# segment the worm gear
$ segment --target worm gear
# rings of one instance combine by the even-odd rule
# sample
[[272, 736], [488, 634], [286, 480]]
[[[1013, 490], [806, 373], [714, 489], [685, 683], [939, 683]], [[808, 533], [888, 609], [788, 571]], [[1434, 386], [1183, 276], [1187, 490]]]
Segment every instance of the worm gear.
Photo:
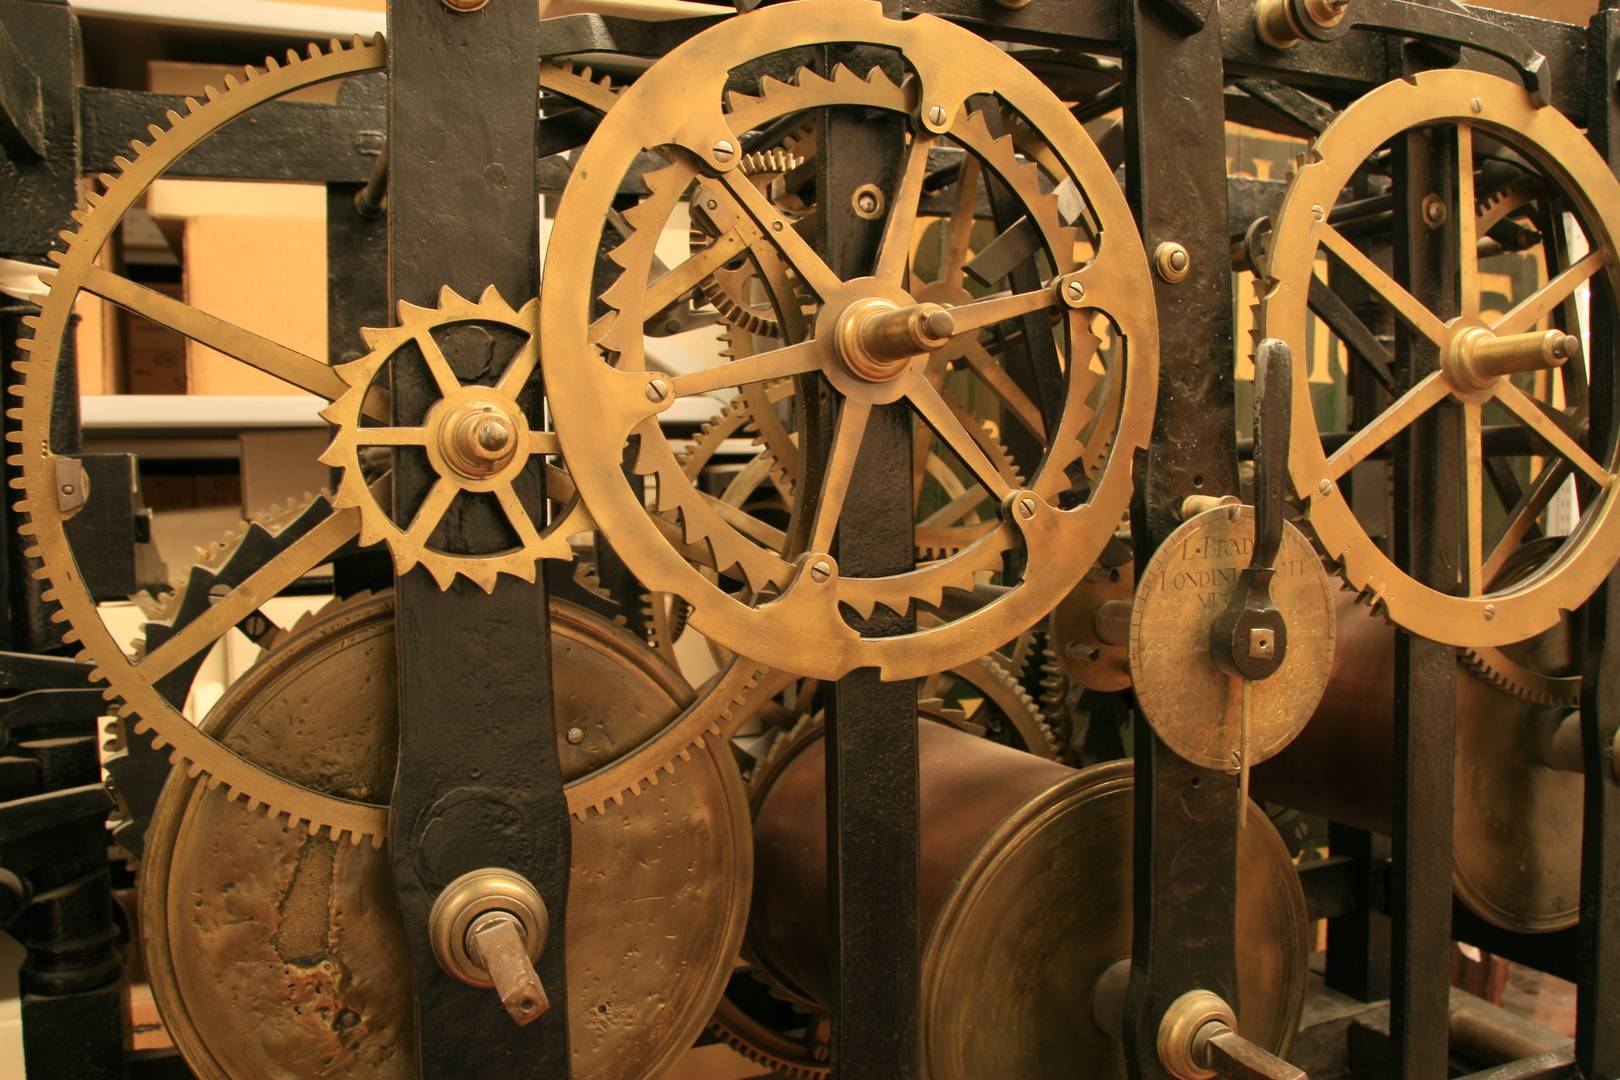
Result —
[[[1616, 446], [1612, 437], [1600, 441], [1584, 422], [1582, 357], [1568, 308], [1577, 288], [1602, 274], [1609, 289], [1592, 289], [1593, 304], [1618, 285], [1614, 241], [1620, 230], [1620, 183], [1581, 132], [1554, 109], [1536, 107], [1522, 86], [1486, 74], [1438, 69], [1379, 87], [1344, 110], [1320, 136], [1286, 188], [1269, 247], [1259, 323], [1262, 334], [1289, 342], [1297, 367], [1290, 460], [1293, 488], [1311, 530], [1351, 587], [1399, 626], [1433, 640], [1476, 649], [1519, 641], [1546, 630], [1588, 598], [1620, 557], [1620, 516], [1615, 513]], [[1444, 230], [1457, 255], [1457, 310], [1430, 311], [1335, 226], [1332, 211], [1353, 171], [1395, 136], [1420, 127], [1456, 143], [1455, 206], [1434, 195], [1423, 204], [1426, 227]], [[1458, 506], [1440, 511], [1460, 517], [1457, 592], [1422, 584], [1395, 565], [1364, 528], [1341, 487], [1356, 466], [1383, 450], [1396, 436], [1429, 413], [1457, 426], [1463, 458]], [[1308, 378], [1308, 298], [1316, 261], [1325, 253], [1364, 283], [1412, 335], [1439, 352], [1440, 364], [1409, 387], [1394, 385], [1387, 352], [1364, 341], [1354, 351], [1391, 393], [1395, 401], [1342, 442], [1327, 443], [1319, 431]], [[1550, 266], [1548, 281], [1499, 315], [1483, 310], [1476, 172], [1496, 144], [1512, 154], [1564, 201], [1587, 249]], [[1536, 532], [1547, 504], [1571, 476], [1581, 493], [1581, 516], [1568, 537], [1516, 585], [1492, 586], [1507, 559]], [[1529, 483], [1510, 482], [1491, 459], [1514, 454], [1531, 460]], [[1503, 510], [1501, 527], [1487, 535], [1489, 489]], [[1527, 434], [1530, 450], [1503, 448], [1509, 438]], [[1483, 212], [1512, 211], [1523, 191]]]
[[[1112, 533], [1129, 500], [1131, 456], [1149, 435], [1157, 366], [1157, 329], [1145, 254], [1125, 201], [1100, 154], [1059, 101], [1016, 62], [972, 34], [930, 17], [889, 21], [874, 4], [805, 0], [789, 8], [767, 7], [715, 26], [669, 53], [623, 94], [582, 154], [559, 209], [548, 250], [540, 326], [548, 344], [547, 379], [558, 438], [591, 515], [644, 584], [690, 602], [690, 625], [721, 646], [822, 679], [871, 665], [889, 679], [919, 675], [981, 656], [1032, 624], [1068, 589]], [[796, 494], [810, 513], [806, 538], [783, 555], [762, 545], [688, 482], [657, 418], [676, 398], [792, 377], [824, 378], [841, 404], [827, 469], [816, 492]], [[915, 117], [900, 193], [888, 199], [887, 242], [870, 277], [838, 278], [733, 163], [742, 136], [822, 108], [877, 109]], [[829, 553], [867, 419], [878, 405], [904, 401], [983, 487], [996, 521], [986, 533], [952, 556], [888, 578], [842, 577]], [[1040, 270], [1038, 286], [944, 309], [903, 289], [928, 149], [955, 143], [1009, 190], [1037, 237], [1028, 254]], [[932, 348], [1028, 316], [1054, 329], [1064, 375], [1064, 399], [1025, 489], [1010, 486], [927, 376]], [[671, 377], [645, 369], [644, 324], [743, 248], [776, 251], [818, 305], [813, 322], [786, 347]], [[738, 64], [788, 47], [843, 41], [894, 49], [917, 75], [902, 88], [876, 69], [865, 79], [845, 69], [762, 82], [758, 95], [725, 92], [728, 67], [691, 59], [723, 54]], [[1022, 548], [1022, 566], [995, 601], [898, 637], [864, 637], [842, 615], [941, 608], [946, 591], [969, 591]], [[649, 194], [623, 216], [631, 231], [610, 255], [626, 272], [597, 298], [585, 265], [594, 263], [615, 184], [643, 151], [657, 145], [670, 163], [643, 176]], [[713, 245], [649, 284], [654, 241], [682, 198], [690, 198], [735, 223]], [[1003, 109], [1023, 115], [1049, 145], [1063, 176], [1048, 174], [990, 127]], [[1068, 181], [1082, 194], [1093, 235], [1082, 259], [1078, 230], [1064, 221], [1051, 186]], [[1116, 426], [1100, 470], [1078, 487], [1069, 469], [1083, 458], [1100, 421]], [[629, 445], [635, 472], [654, 493], [651, 512], [618, 466]], [[704, 562], [747, 589], [743, 600], [703, 574]], [[1092, 326], [1105, 321], [1117, 347], [1101, 357]], [[1130, 381], [1097, 374], [1094, 362], [1121, 367], [1129, 355]], [[1108, 388], [1120, 395], [1115, 409], [1098, 408]], [[658, 518], [676, 513], [676, 535]], [[860, 341], [888, 341], [872, 353]], [[596, 319], [597, 300], [611, 311]]]
[[[589, 526], [576, 499], [551, 526], [543, 528], [532, 505], [534, 456], [557, 453], [554, 435], [531, 428], [529, 418], [535, 409], [532, 381], [539, 365], [535, 299], [515, 310], [490, 286], [476, 302], [465, 299], [446, 286], [433, 309], [399, 302], [399, 326], [361, 331], [371, 352], [336, 369], [349, 389], [321, 413], [337, 430], [321, 461], [343, 471], [333, 499], [337, 507], [358, 512], [361, 544], [386, 543], [399, 575], [422, 565], [444, 589], [460, 575], [490, 592], [502, 573], [533, 582], [538, 559], [572, 559], [568, 538]], [[436, 477], [406, 523], [396, 521], [362, 473], [361, 452], [366, 447], [413, 448], [425, 455]], [[380, 392], [390, 361], [403, 363], [406, 353], [418, 354], [433, 376], [439, 395], [417, 424], [367, 424], [366, 405]], [[493, 500], [510, 529], [512, 545], [500, 551], [458, 555], [435, 545], [433, 538], [454, 521], [460, 503], [481, 497]], [[463, 378], [447, 356], [446, 337], [466, 328], [480, 334], [478, 358], [485, 366], [481, 380]]]

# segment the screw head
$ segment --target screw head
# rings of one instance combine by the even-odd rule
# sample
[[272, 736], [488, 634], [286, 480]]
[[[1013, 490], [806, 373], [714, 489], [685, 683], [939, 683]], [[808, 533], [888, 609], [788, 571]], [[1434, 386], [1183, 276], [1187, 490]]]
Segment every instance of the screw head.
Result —
[[1478, 97], [1473, 97], [1470, 103], [1471, 111], [1476, 114], [1482, 113], [1484, 108], [1482, 100]]
[[646, 383], [645, 394], [648, 400], [655, 403], [661, 403], [668, 398], [671, 388], [668, 382], [660, 378], [655, 378]]
[[62, 485], [61, 490], [64, 495], [73, 495], [76, 489], [74, 485], [70, 483]]
[[1035, 498], [1030, 495], [1022, 495], [1016, 502], [1016, 508], [1019, 515], [1026, 519], [1031, 519], [1036, 515], [1037, 505]]
[[1424, 222], [1430, 229], [1436, 229], [1445, 224], [1449, 215], [1448, 209], [1445, 203], [1438, 194], [1432, 193], [1424, 197], [1421, 206], [1421, 211]]
[[925, 126], [935, 130], [942, 130], [948, 123], [948, 114], [942, 105], [937, 104], [927, 107], [923, 115]]
[[1070, 280], [1063, 285], [1062, 297], [1067, 305], [1076, 306], [1084, 300], [1086, 293], [1085, 285], [1079, 280]]
[[718, 208], [718, 204], [717, 199], [711, 198], [706, 201], [705, 205], [708, 210], [713, 211]]
[[569, 728], [566, 734], [567, 742], [572, 745], [580, 745], [584, 740], [585, 734], [580, 727], [575, 726]]
[[1318, 204], [1313, 204], [1310, 209], [1310, 214], [1313, 221], [1320, 222], [1324, 221], [1326, 217], [1326, 213], [1323, 207]]
[[1319, 482], [1318, 489], [1319, 494], [1326, 497], [1332, 493], [1334, 485], [1329, 479], [1323, 479]]
[[728, 140], [721, 139], [715, 143], [711, 152], [715, 161], [722, 163], [730, 162], [735, 156], [735, 146]]
[[1486, 621], [1494, 620], [1496, 613], [1496, 609], [1494, 604], [1487, 604], [1483, 610], [1483, 616]]
[[810, 566], [810, 576], [816, 583], [824, 583], [829, 579], [833, 571], [832, 565], [827, 560], [819, 560]]

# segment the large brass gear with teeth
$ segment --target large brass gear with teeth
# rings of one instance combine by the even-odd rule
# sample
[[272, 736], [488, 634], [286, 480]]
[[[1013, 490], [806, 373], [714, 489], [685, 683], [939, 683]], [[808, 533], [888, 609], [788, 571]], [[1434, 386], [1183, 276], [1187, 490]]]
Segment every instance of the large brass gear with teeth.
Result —
[[[717, 25], [670, 52], [624, 93], [584, 151], [561, 203], [549, 246], [541, 318], [555, 427], [576, 482], [594, 519], [645, 585], [689, 601], [692, 626], [727, 648], [815, 677], [832, 678], [860, 666], [876, 666], [887, 679], [915, 676], [981, 656], [1030, 625], [1064, 594], [1110, 536], [1129, 500], [1132, 453], [1148, 439], [1157, 378], [1157, 330], [1145, 252], [1125, 201], [1102, 157], [1062, 104], [1021, 65], [983, 40], [932, 17], [886, 20], [877, 5], [849, 0], [804, 0], [789, 7], [767, 7]], [[963, 147], [1015, 194], [1041, 239], [1042, 287], [955, 307], [947, 340], [1024, 315], [1047, 312], [1066, 339], [1066, 398], [1027, 489], [1011, 489], [925, 375], [928, 350], [868, 364], [846, 343], [858, 321], [894, 311], [891, 323], [935, 314], [902, 288], [927, 149], [942, 136]], [[844, 406], [806, 550], [786, 559], [751, 540], [687, 482], [657, 418], [676, 397], [817, 373], [833, 385]], [[912, 137], [901, 197], [888, 199], [890, 241], [873, 277], [842, 282], [734, 167], [735, 148], [746, 133], [816, 108], [868, 108], [918, 116]], [[890, 578], [841, 577], [829, 551], [860, 437], [873, 407], [907, 401], [984, 485], [1002, 518], [988, 533], [951, 557]], [[785, 347], [688, 375], [665, 376], [645, 370], [643, 320], [691, 290], [720, 261], [753, 244], [775, 248], [821, 305], [812, 335]], [[765, 80], [757, 96], [724, 92], [729, 66], [780, 50], [821, 43], [868, 44], [895, 50], [917, 75], [901, 88], [877, 70], [864, 79], [840, 67], [824, 78], [802, 70], [792, 82]], [[1010, 137], [992, 136], [980, 100], [1000, 101], [1042, 134], [1065, 173], [1046, 182], [1075, 181], [1098, 225], [1096, 249], [1084, 263], [1035, 162], [1020, 157]], [[1022, 546], [1028, 570], [1006, 593], [969, 614], [899, 637], [863, 637], [840, 613], [939, 608], [947, 590], [968, 590]], [[735, 231], [649, 285], [653, 242], [674, 205], [687, 195], [732, 211]], [[1077, 491], [1068, 468], [1083, 458], [1096, 421], [1093, 321], [1107, 319], [1126, 348], [1118, 350], [1120, 407], [1107, 459], [1084, 491]], [[583, 260], [594, 261], [614, 185], [644, 149], [659, 147], [671, 164], [644, 176], [649, 194], [623, 217], [633, 230], [611, 256], [626, 272], [597, 298]], [[618, 469], [627, 443], [635, 446], [634, 472], [652, 481], [655, 511], [674, 511], [681, 522], [675, 542]], [[709, 564], [748, 586], [748, 602], [710, 582], [686, 554], [695, 545], [709, 548]], [[593, 323], [592, 304], [599, 299], [611, 312]]]
[[[1620, 183], [1581, 132], [1555, 109], [1535, 106], [1522, 86], [1492, 76], [1461, 70], [1435, 70], [1381, 86], [1349, 106], [1318, 138], [1287, 187], [1275, 224], [1261, 293], [1260, 332], [1291, 344], [1296, 368], [1290, 463], [1293, 490], [1317, 539], [1351, 586], [1397, 625], [1438, 642], [1474, 648], [1509, 644], [1545, 631], [1588, 598], [1620, 558], [1620, 514], [1615, 514], [1616, 443], [1598, 445], [1579, 414], [1575, 394], [1537, 393], [1528, 373], [1579, 362], [1578, 346], [1560, 330], [1537, 330], [1580, 286], [1602, 275], [1608, 289], [1593, 289], [1593, 302], [1620, 286], [1614, 245], [1620, 234]], [[1353, 171], [1395, 136], [1418, 129], [1440, 130], [1458, 146], [1454, 206], [1434, 197], [1429, 225], [1456, 233], [1460, 311], [1430, 311], [1333, 225], [1332, 211]], [[1315, 262], [1324, 252], [1363, 281], [1411, 332], [1440, 351], [1440, 367], [1397, 395], [1382, 413], [1331, 450], [1320, 436], [1308, 378], [1308, 294]], [[1436, 408], [1459, 412], [1464, 459], [1460, 499], [1462, 576], [1457, 594], [1422, 584], [1399, 568], [1369, 535], [1340, 487], [1352, 470]], [[1497, 318], [1482, 309], [1475, 147], [1489, 139], [1513, 151], [1565, 200], [1591, 249]], [[1526, 429], [1546, 464], [1510, 505], [1504, 505], [1506, 523], [1494, 537], [1486, 535], [1486, 410], [1493, 424]], [[1512, 585], [1494, 589], [1490, 583], [1510, 555], [1531, 535], [1549, 500], [1572, 474], [1583, 493], [1582, 515], [1573, 530], [1546, 560]]]
[[[19, 427], [6, 435], [18, 448], [11, 458], [25, 555], [47, 586], [42, 595], [55, 621], [69, 624], [63, 640], [78, 647], [78, 659], [93, 664], [92, 681], [104, 682], [123, 722], [152, 735], [154, 749], [166, 750], [172, 764], [292, 827], [380, 844], [387, 831], [386, 808], [335, 797], [283, 779], [228, 750], [186, 719], [156, 687], [291, 583], [359, 538], [359, 514], [343, 508], [277, 531], [277, 549], [201, 615], [160, 645], [135, 658], [124, 654], [85, 588], [64, 526], [76, 509], [62, 509], [56, 498], [61, 474], [74, 475], [72, 458], [58, 455], [52, 432], [58, 369], [63, 364], [76, 300], [82, 295], [99, 297], [331, 402], [347, 392], [345, 380], [326, 363], [135, 283], [95, 262], [106, 243], [152, 183], [193, 146], [253, 109], [305, 87], [384, 69], [384, 42], [355, 40], [266, 60], [264, 68], [247, 68], [167, 114], [165, 126], [150, 126], [147, 141], [135, 140], [113, 174], [100, 174], [87, 191], [87, 209], [73, 214], [78, 228], [63, 233], [64, 249], [49, 254], [58, 269], [41, 273], [50, 288], [38, 315], [23, 318], [32, 336], [18, 342], [28, 359], [18, 364], [20, 404], [9, 413]], [[592, 107], [608, 108], [614, 99], [611, 89], [559, 63], [543, 65], [540, 85]], [[369, 416], [387, 418], [387, 396], [374, 392], [362, 406]], [[566, 478], [555, 486], [565, 500], [572, 489]]]
[[[361, 544], [385, 543], [399, 575], [421, 565], [443, 589], [462, 576], [490, 592], [501, 574], [533, 582], [539, 559], [572, 559], [569, 537], [590, 527], [577, 498], [549, 526], [537, 521], [519, 492], [533, 456], [557, 453], [554, 435], [531, 428], [521, 397], [539, 367], [535, 299], [515, 310], [491, 287], [475, 302], [444, 288], [434, 309], [399, 302], [399, 323], [391, 328], [361, 330], [371, 352], [335, 369], [350, 388], [321, 413], [337, 430], [321, 461], [342, 471], [333, 503], [358, 513]], [[363, 447], [419, 448], [437, 477], [408, 522], [397, 522], [364, 477], [360, 457]], [[388, 363], [412, 347], [419, 350], [441, 394], [418, 424], [367, 425], [365, 403], [378, 392]], [[460, 554], [434, 547], [433, 538], [460, 498], [493, 496], [512, 533], [513, 545], [496, 553]], [[461, 379], [438, 344], [443, 333], [463, 327], [503, 327], [515, 341], [504, 350], [493, 338], [488, 347], [505, 359], [494, 367], [491, 385]]]

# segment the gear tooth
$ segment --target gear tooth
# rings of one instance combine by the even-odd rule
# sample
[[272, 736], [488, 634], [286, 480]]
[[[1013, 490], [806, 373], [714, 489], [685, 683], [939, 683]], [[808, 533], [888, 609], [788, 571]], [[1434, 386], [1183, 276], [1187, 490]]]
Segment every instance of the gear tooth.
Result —
[[149, 149], [149, 145], [137, 139], [132, 139], [130, 143], [131, 150], [137, 159]]
[[[165, 136], [165, 130], [156, 124], [150, 124], [147, 129], [148, 133], [151, 137], [154, 143]], [[171, 110], [167, 114], [174, 120], [178, 120], [178, 115]]]
[[121, 156], [115, 156], [114, 160], [114, 164], [119, 173], [124, 173], [129, 171], [133, 167], [133, 163], [128, 158]]
[[[266, 56], [264, 60], [264, 68], [266, 73], [272, 73], [280, 70], [282, 66], [280, 62], [273, 56]], [[249, 78], [257, 77], [257, 73], [249, 68]]]
[[46, 253], [47, 258], [56, 263], [60, 264], [65, 261], [66, 253], [62, 251], [53, 249]]
[[285, 60], [288, 65], [295, 65], [301, 62], [301, 58], [295, 49], [290, 48], [285, 51]]
[[192, 114], [198, 111], [201, 105], [194, 96], [188, 96], [184, 98], [183, 104], [187, 114]]
[[[217, 100], [221, 95], [221, 91], [210, 83], [204, 86], [204, 95], [210, 101]], [[224, 84], [227, 90], [232, 89], [238, 84], [236, 79], [231, 74], [226, 74], [223, 79]]]

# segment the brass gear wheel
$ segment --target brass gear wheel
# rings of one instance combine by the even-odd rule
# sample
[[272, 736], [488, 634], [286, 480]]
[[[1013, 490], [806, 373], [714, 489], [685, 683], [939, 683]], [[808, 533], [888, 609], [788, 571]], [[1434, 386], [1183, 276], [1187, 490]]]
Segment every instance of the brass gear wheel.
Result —
[[[1620, 515], [1615, 514], [1616, 443], [1598, 444], [1583, 422], [1575, 392], [1537, 395], [1512, 373], [1555, 367], [1575, 352], [1562, 332], [1536, 329], [1584, 283], [1603, 273], [1611, 291], [1618, 285], [1614, 241], [1620, 234], [1620, 184], [1582, 133], [1556, 110], [1533, 105], [1522, 85], [1463, 70], [1435, 70], [1378, 87], [1343, 111], [1320, 136], [1288, 185], [1275, 221], [1259, 322], [1263, 334], [1289, 342], [1296, 364], [1290, 467], [1293, 487], [1312, 532], [1352, 588], [1397, 625], [1435, 641], [1476, 648], [1520, 641], [1548, 629], [1589, 597], [1620, 558]], [[1430, 312], [1359, 249], [1332, 223], [1332, 211], [1353, 171], [1396, 135], [1421, 128], [1444, 130], [1458, 146], [1454, 206], [1433, 198], [1431, 227], [1450, 226], [1457, 235], [1460, 312]], [[1315, 262], [1324, 251], [1368, 285], [1414, 335], [1430, 340], [1442, 362], [1331, 453], [1320, 435], [1308, 380], [1307, 296]], [[1398, 568], [1370, 537], [1339, 487], [1349, 473], [1421, 416], [1441, 407], [1459, 413], [1465, 457], [1460, 505], [1463, 579], [1457, 595], [1422, 584]], [[1519, 154], [1563, 198], [1584, 232], [1590, 249], [1499, 318], [1482, 311], [1474, 148], [1487, 139]], [[1486, 536], [1486, 410], [1494, 423], [1527, 430], [1547, 463], [1511, 504], [1504, 506], [1506, 524], [1493, 536]], [[1530, 533], [1553, 495], [1572, 474], [1583, 493], [1582, 515], [1570, 535], [1544, 562], [1515, 584], [1498, 589], [1489, 586], [1504, 562]]]
[[[57, 381], [76, 301], [81, 294], [99, 297], [332, 402], [349, 388], [332, 366], [151, 290], [96, 264], [96, 259], [127, 213], [174, 161], [225, 125], [269, 101], [309, 86], [384, 69], [384, 42], [354, 40], [309, 48], [223, 78], [222, 89], [212, 87], [148, 129], [148, 141], [135, 140], [113, 174], [101, 174], [86, 194], [88, 210], [73, 213], [77, 229], [62, 233], [65, 249], [50, 254], [58, 270], [42, 274], [50, 287], [38, 315], [23, 318], [33, 336], [17, 343], [29, 356], [20, 365], [18, 429], [6, 435], [18, 447], [11, 459], [23, 497], [16, 502], [25, 555], [48, 586], [43, 594], [55, 620], [69, 623], [64, 640], [79, 647], [78, 659], [95, 665], [91, 679], [105, 683], [123, 721], [153, 736], [154, 749], [166, 749], [173, 764], [292, 826], [380, 844], [387, 828], [385, 808], [338, 798], [282, 779], [218, 744], [167, 701], [156, 685], [200, 655], [234, 625], [253, 615], [264, 601], [359, 537], [359, 513], [333, 509], [274, 531], [279, 545], [211, 607], [177, 633], [136, 659], [126, 655], [103, 621], [80, 576], [64, 525], [76, 510], [58, 504], [58, 487], [79, 474], [73, 459], [56, 453], [51, 428]], [[606, 109], [614, 100], [610, 89], [558, 62], [543, 65], [540, 84], [554, 92]], [[367, 412], [385, 418], [387, 401], [377, 394], [366, 405]], [[565, 500], [573, 487], [563, 476], [555, 486]]]
[[[713, 306], [720, 319], [730, 326], [757, 336], [776, 338], [782, 335], [781, 325], [768, 297], [760, 295], [766, 286], [749, 255], [740, 255], [738, 259], [716, 270], [697, 286], [702, 300]], [[804, 163], [804, 159], [782, 148], [746, 153], [738, 164], [738, 170], [767, 193], [772, 184]], [[698, 217], [694, 219], [691, 231], [692, 254], [700, 254], [715, 238]], [[777, 204], [783, 214], [792, 214], [791, 208]]]
[[[342, 471], [333, 501], [338, 508], [358, 512], [361, 544], [385, 543], [400, 575], [419, 565], [429, 572], [442, 590], [463, 576], [490, 592], [501, 573], [533, 582], [539, 559], [573, 559], [568, 537], [590, 528], [577, 498], [548, 528], [538, 522], [520, 493], [533, 456], [557, 453], [553, 434], [531, 429], [522, 396], [539, 366], [535, 299], [515, 311], [491, 286], [474, 302], [444, 287], [434, 309], [400, 302], [398, 326], [361, 331], [371, 352], [336, 369], [349, 389], [321, 413], [337, 430], [321, 461]], [[363, 475], [360, 456], [365, 447], [417, 448], [431, 465], [437, 477], [407, 523], [396, 522]], [[387, 364], [412, 348], [419, 351], [438, 387], [439, 397], [417, 425], [381, 426], [366, 423], [366, 404], [381, 392]], [[452, 518], [459, 500], [483, 495], [495, 500], [511, 531], [512, 546], [492, 553], [458, 554], [434, 546], [436, 531]], [[492, 363], [489, 384], [461, 379], [438, 344], [447, 332], [468, 328], [503, 328], [507, 334], [487, 339]]]
[[[1158, 361], [1153, 291], [1137, 229], [1107, 164], [1061, 103], [1015, 60], [970, 33], [934, 18], [886, 20], [877, 5], [851, 0], [803, 0], [789, 7], [766, 7], [712, 27], [668, 54], [627, 90], [586, 147], [560, 206], [548, 251], [540, 324], [548, 345], [547, 380], [559, 441], [590, 513], [644, 585], [688, 600], [692, 626], [728, 649], [754, 652], [761, 662], [825, 679], [871, 665], [889, 679], [921, 675], [981, 656], [1033, 623], [1068, 590], [1107, 540], [1129, 501], [1132, 454], [1149, 436]], [[923, 373], [925, 353], [872, 367], [835, 342], [857, 321], [882, 309], [925, 314], [901, 286], [927, 149], [941, 134], [962, 146], [1016, 194], [1041, 239], [1042, 287], [954, 308], [951, 338], [1037, 311], [1050, 313], [1066, 340], [1066, 401], [1027, 489], [1009, 486]], [[658, 416], [675, 398], [790, 376], [821, 375], [844, 403], [806, 549], [786, 559], [751, 540], [689, 484], [659, 427]], [[874, 277], [840, 281], [734, 167], [735, 149], [745, 134], [807, 110], [828, 107], [877, 109], [916, 116], [904, 197], [890, 199], [889, 254]], [[890, 578], [841, 578], [829, 553], [855, 452], [874, 406], [906, 400], [984, 485], [1002, 518], [988, 533], [951, 557]], [[691, 374], [669, 377], [645, 370], [643, 320], [690, 290], [729, 254], [758, 245], [776, 249], [820, 304], [815, 331], [795, 344]], [[896, 50], [917, 75], [902, 88], [876, 70], [865, 79], [839, 67], [827, 79], [802, 70], [792, 82], [765, 81], [757, 96], [724, 92], [729, 66], [788, 48], [840, 42]], [[973, 99], [999, 101], [1040, 131], [1067, 175], [1045, 181], [1075, 180], [1097, 224], [1097, 247], [1084, 264], [1036, 164], [1020, 157], [1010, 137], [995, 138]], [[841, 614], [938, 608], [947, 590], [968, 590], [1022, 546], [1028, 570], [1001, 597], [967, 615], [901, 637], [863, 637]], [[1129, 369], [1108, 457], [1086, 491], [1077, 491], [1067, 470], [1084, 455], [1096, 419], [1093, 322], [1102, 318], [1129, 349]], [[599, 297], [612, 311], [593, 325], [591, 274], [613, 186], [645, 148], [662, 147], [672, 164], [643, 176], [650, 194], [624, 216], [633, 231], [611, 255], [626, 273]], [[735, 241], [720, 241], [648, 286], [652, 244], [675, 204], [688, 196], [733, 211]], [[679, 514], [679, 540], [670, 536], [618, 469], [627, 443], [635, 446], [634, 471], [652, 482], [655, 509]], [[707, 546], [705, 562], [747, 586], [747, 601], [708, 581], [686, 552]]]

